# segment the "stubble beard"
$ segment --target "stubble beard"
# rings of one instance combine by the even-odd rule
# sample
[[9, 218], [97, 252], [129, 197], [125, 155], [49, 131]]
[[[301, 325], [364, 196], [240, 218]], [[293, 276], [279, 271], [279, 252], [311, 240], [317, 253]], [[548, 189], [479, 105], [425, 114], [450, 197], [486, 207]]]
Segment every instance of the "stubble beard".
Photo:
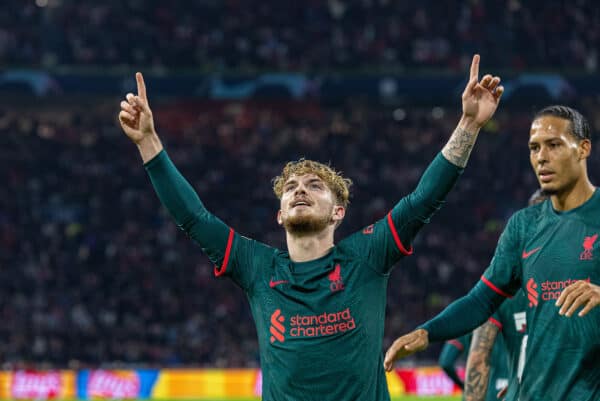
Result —
[[324, 231], [332, 222], [330, 215], [318, 216], [306, 215], [308, 216], [300, 216], [288, 217], [283, 221], [283, 225], [286, 231], [295, 235], [306, 235], [318, 233]]

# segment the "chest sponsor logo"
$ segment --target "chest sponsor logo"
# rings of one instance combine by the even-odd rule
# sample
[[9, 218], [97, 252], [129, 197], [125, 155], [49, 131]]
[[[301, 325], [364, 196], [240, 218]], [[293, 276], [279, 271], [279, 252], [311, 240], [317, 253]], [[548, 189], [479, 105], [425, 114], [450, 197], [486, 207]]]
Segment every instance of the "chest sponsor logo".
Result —
[[594, 244], [598, 238], [598, 234], [597, 233], [592, 236], [585, 237], [582, 245], [584, 249], [584, 250], [580, 255], [580, 260], [592, 260], [593, 258], [593, 252], [592, 254]]
[[539, 293], [538, 294], [537, 289], [538, 285], [535, 282], [533, 278], [530, 278], [526, 285], [527, 295], [529, 302], [529, 307], [534, 307], [538, 305], [538, 301]]
[[270, 342], [273, 343], [276, 341], [282, 342], [286, 341], [284, 335], [286, 330], [284, 325], [285, 317], [281, 314], [281, 310], [277, 309], [271, 316], [270, 321], [270, 334], [271, 332]]
[[526, 331], [527, 324], [526, 323], [526, 312], [518, 312], [513, 314], [515, 325], [516, 332], [523, 333]]
[[[530, 278], [526, 285], [527, 294], [529, 302], [529, 307], [533, 307], [537, 306], [540, 299], [543, 301], [553, 301], [559, 298], [563, 290], [568, 286], [580, 280], [576, 279], [569, 279], [561, 281], [553, 281], [547, 280], [538, 285], [533, 278]], [[583, 280], [589, 282], [590, 282], [590, 277]]]
[[339, 291], [344, 290], [344, 284], [341, 275], [341, 268], [340, 263], [336, 264], [334, 270], [328, 275], [328, 279], [330, 282], [330, 288], [331, 292], [335, 292]]
[[286, 332], [291, 337], [299, 338], [322, 337], [353, 330], [357, 327], [349, 307], [341, 311], [331, 313], [325, 312], [318, 315], [302, 315], [296, 314], [289, 319], [289, 331], [285, 324], [286, 320], [280, 309], [275, 310], [270, 319], [270, 334], [271, 332], [270, 342], [273, 343], [277, 341], [283, 343], [286, 338]]

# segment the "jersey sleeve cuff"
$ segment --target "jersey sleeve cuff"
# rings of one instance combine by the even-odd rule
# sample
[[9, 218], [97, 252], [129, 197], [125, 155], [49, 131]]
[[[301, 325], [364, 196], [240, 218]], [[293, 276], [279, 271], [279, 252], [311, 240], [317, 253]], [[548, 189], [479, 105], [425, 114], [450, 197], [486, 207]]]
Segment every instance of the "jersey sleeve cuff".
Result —
[[502, 323], [493, 317], [490, 317], [488, 320], [488, 321], [496, 326], [501, 331], [503, 326]]
[[454, 339], [452, 340], [448, 340], [447, 343], [454, 346], [455, 347], [460, 351], [463, 351], [464, 349], [464, 347], [458, 340]]

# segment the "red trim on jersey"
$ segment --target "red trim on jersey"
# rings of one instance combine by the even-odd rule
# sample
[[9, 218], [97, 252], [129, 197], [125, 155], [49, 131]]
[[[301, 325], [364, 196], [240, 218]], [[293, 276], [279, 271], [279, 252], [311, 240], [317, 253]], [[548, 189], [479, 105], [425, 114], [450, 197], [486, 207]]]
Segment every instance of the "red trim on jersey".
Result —
[[395, 227], [392, 219], [391, 212], [389, 212], [387, 216], [387, 218], [388, 224], [393, 236], [395, 242], [397, 246], [401, 253], [407, 256], [411, 255], [413, 253], [413, 249], [412, 244], [409, 250], [406, 249], [403, 245], [399, 237]]
[[509, 294], [503, 291], [497, 287], [491, 282], [482, 275], [481, 278], [482, 281], [495, 292], [507, 298], [511, 298], [513, 297]]
[[464, 347], [460, 342], [454, 339], [452, 340], [447, 341], [447, 343], [452, 345], [456, 347], [459, 351], [463, 351]]
[[500, 329], [501, 331], [503, 326], [502, 323], [495, 319], [496, 318], [491, 317], [487, 320], [491, 323], [498, 327], [499, 331]]
[[215, 265], [214, 269], [214, 273], [216, 277], [223, 275], [226, 271], [230, 255], [233, 240], [234, 236], [234, 230], [230, 228], [225, 254], [222, 265], [219, 269], [219, 267]]

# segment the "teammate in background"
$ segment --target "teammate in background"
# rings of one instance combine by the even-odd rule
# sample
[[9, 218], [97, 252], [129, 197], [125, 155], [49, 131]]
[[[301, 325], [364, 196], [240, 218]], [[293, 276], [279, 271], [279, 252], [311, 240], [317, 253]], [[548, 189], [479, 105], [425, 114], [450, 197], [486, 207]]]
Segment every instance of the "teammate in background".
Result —
[[446, 341], [439, 356], [438, 363], [442, 369], [454, 383], [462, 389], [464, 389], [464, 383], [459, 376], [455, 366], [458, 359], [465, 351], [468, 353], [471, 341], [472, 333], [467, 334], [458, 338]]
[[[509, 374], [507, 357], [504, 343], [501, 338], [497, 341], [484, 344], [489, 347], [486, 357], [491, 360], [491, 368], [488, 360], [484, 376], [477, 377], [476, 386], [473, 386], [474, 375], [468, 376], [468, 368], [465, 374], [465, 383], [461, 380], [455, 367], [456, 360], [464, 353], [468, 354], [467, 361], [471, 360], [471, 353], [473, 349], [473, 345], [474, 335], [489, 324], [491, 325], [498, 324], [497, 322], [491, 323], [489, 321], [473, 332], [456, 339], [450, 340], [445, 343], [439, 358], [439, 363], [442, 368], [451, 379], [456, 384], [463, 390], [463, 399], [469, 401], [474, 399], [481, 400], [495, 401], [497, 392], [507, 386]], [[477, 390], [482, 389], [482, 392], [477, 393], [479, 398], [473, 398], [473, 388]], [[480, 385], [485, 381], [485, 386]]]
[[386, 217], [334, 245], [334, 231], [343, 220], [348, 202], [350, 182], [326, 165], [307, 160], [288, 163], [274, 182], [274, 192], [281, 202], [276, 221], [285, 229], [287, 251], [279, 250], [240, 235], [206, 210], [194, 190], [178, 171], [167, 155], [155, 130], [142, 75], [136, 74], [138, 95], [128, 94], [122, 103], [119, 118], [125, 134], [136, 144], [153, 185], [161, 201], [171, 214], [179, 227], [198, 243], [215, 265], [215, 276], [229, 276], [246, 292], [257, 329], [263, 380], [263, 400], [366, 400], [371, 401], [390, 400], [381, 355], [388, 277], [392, 266], [405, 255], [412, 254], [411, 244], [415, 235], [441, 205], [465, 166], [481, 127], [491, 118], [497, 107], [503, 90], [499, 78], [487, 75], [478, 81], [479, 56], [475, 55], [472, 62], [469, 81], [462, 96], [463, 115], [448, 142], [424, 173], [416, 189], [397, 204]]
[[[395, 360], [426, 348], [429, 342], [457, 337], [479, 326], [493, 313], [506, 297], [511, 297], [520, 287], [527, 295], [527, 323], [528, 335], [525, 364], [519, 391], [519, 401], [553, 400], [568, 401], [590, 401], [600, 399], [600, 308], [596, 308], [600, 303], [600, 251], [597, 239], [600, 232], [600, 192], [590, 183], [587, 172], [587, 160], [591, 151], [590, 127], [584, 117], [574, 109], [564, 106], [550, 106], [537, 113], [532, 122], [529, 139], [530, 161], [543, 191], [551, 200], [519, 211], [512, 216], [500, 238], [494, 257], [478, 284], [464, 297], [451, 304], [437, 316], [414, 331], [397, 339], [386, 353], [384, 365], [389, 370]], [[578, 310], [577, 317], [570, 318]]]
[[[464, 399], [470, 401], [494, 400], [500, 398], [506, 401], [516, 401], [520, 379], [524, 365], [525, 349], [527, 341], [526, 327], [526, 314], [527, 302], [523, 291], [519, 291], [512, 299], [505, 300], [489, 320], [473, 332], [473, 339], [467, 360]], [[508, 356], [508, 386], [502, 386], [498, 381], [493, 379], [498, 363], [504, 364]], [[548, 196], [539, 189], [533, 193], [528, 202], [529, 206], [535, 205], [547, 200]], [[498, 361], [495, 355], [498, 343], [503, 343], [501, 352], [504, 360]], [[502, 331], [502, 337], [497, 337], [498, 331]], [[489, 383], [496, 385], [492, 388], [488, 388]]]

